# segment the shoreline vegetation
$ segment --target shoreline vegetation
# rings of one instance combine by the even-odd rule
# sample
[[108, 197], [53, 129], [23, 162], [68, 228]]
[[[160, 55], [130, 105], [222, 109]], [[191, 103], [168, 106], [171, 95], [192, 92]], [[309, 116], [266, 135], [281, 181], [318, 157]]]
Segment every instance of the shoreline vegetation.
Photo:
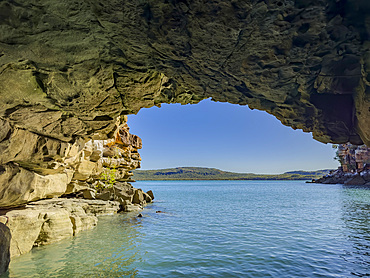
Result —
[[304, 171], [300, 170], [296, 171], [291, 171], [280, 174], [265, 174], [243, 173], [237, 173], [219, 170], [214, 168], [192, 167], [177, 167], [175, 168], [153, 170], [134, 170], [134, 179], [138, 181], [151, 180], [308, 180], [317, 179], [329, 174], [331, 169], [312, 171]]

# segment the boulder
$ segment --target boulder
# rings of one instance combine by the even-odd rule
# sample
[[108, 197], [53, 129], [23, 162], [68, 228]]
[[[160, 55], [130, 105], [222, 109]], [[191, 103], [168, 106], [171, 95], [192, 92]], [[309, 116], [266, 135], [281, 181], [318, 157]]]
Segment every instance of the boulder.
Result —
[[107, 190], [108, 191], [105, 191], [101, 193], [96, 194], [96, 199], [107, 201], [112, 199], [111, 192]]
[[350, 178], [343, 183], [346, 185], [363, 185], [367, 182], [359, 175], [357, 175], [355, 176]]
[[127, 212], [139, 211], [143, 209], [144, 208], [140, 205], [136, 204], [128, 204], [130, 205], [125, 205], [124, 207], [124, 211]]
[[130, 205], [132, 204], [130, 200], [125, 199], [121, 198], [117, 198], [116, 201], [118, 201], [121, 205], [123, 209], [126, 205]]
[[146, 192], [151, 198], [153, 201], [154, 199], [154, 195], [152, 191], [153, 190], [150, 190]]
[[93, 175], [93, 173], [96, 167], [96, 163], [92, 161], [86, 160], [81, 160], [81, 161], [76, 168], [76, 170], [74, 174], [73, 179], [82, 181], [86, 180]]
[[152, 202], [152, 199], [149, 194], [148, 194], [144, 192], [143, 191], [143, 196], [145, 201], [147, 202], [145, 203], [148, 203]]
[[86, 182], [76, 181], [71, 181], [67, 186], [67, 188], [65, 194], [69, 194], [78, 192], [83, 191], [89, 188], [89, 186]]
[[90, 188], [83, 191], [83, 197], [84, 199], [88, 199], [90, 200], [95, 199], [96, 191], [97, 190], [94, 190]]
[[10, 231], [8, 227], [2, 223], [0, 223], [0, 275], [6, 272], [7, 271], [10, 260], [10, 249], [11, 235]]
[[142, 205], [145, 200], [143, 193], [144, 192], [140, 189], [136, 189], [133, 196], [132, 201], [133, 204], [138, 204]]

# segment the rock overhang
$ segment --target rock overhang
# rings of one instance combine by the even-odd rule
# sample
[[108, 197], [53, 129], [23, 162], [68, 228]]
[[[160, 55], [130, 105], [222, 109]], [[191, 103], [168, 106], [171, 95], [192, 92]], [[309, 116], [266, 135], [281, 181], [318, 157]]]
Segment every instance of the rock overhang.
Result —
[[0, 6], [1, 16], [0, 61], [0, 97], [2, 101], [0, 116], [6, 124], [42, 136], [66, 142], [74, 141], [80, 138], [107, 138], [113, 133], [117, 116], [136, 113], [142, 108], [167, 103], [196, 103], [206, 98], [248, 106], [253, 109], [263, 110], [277, 117], [283, 124], [312, 133], [314, 138], [322, 142], [370, 144], [370, 94], [369, 5], [367, 1], [302, 0], [290, 1], [271, 0], [259, 1], [153, 1], [105, 1], [99, 0], [83, 1], [30, 0], [26, 1], [1, 1]]

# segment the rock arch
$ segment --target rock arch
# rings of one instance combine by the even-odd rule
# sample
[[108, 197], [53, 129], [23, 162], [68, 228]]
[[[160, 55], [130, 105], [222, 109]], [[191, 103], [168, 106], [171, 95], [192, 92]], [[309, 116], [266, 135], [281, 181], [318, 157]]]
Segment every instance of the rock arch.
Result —
[[[211, 96], [214, 101], [228, 102], [266, 111], [279, 119], [283, 124], [312, 133], [314, 138], [322, 142], [365, 144], [370, 145], [370, 5], [368, 0], [234, 0], [230, 1], [176, 0], [76, 0], [72, 1], [50, 0], [2, 0], [0, 5], [0, 203], [2, 208], [21, 205], [33, 200], [68, 193], [89, 178], [92, 162], [104, 161], [103, 150], [85, 143], [91, 139], [120, 144], [122, 164], [132, 163], [121, 175], [123, 180], [130, 181], [129, 169], [139, 166], [140, 139], [129, 134], [124, 115], [136, 113], [142, 108], [167, 103], [196, 103]], [[94, 217], [86, 217], [81, 208], [63, 212], [71, 234], [95, 223]], [[151, 200], [151, 196], [126, 185], [128, 191], [121, 194], [122, 203], [126, 203], [127, 192], [135, 193], [137, 205]], [[54, 217], [33, 210], [36, 221], [29, 221], [40, 226]], [[65, 161], [66, 154], [78, 159], [79, 163], [60, 168], [59, 161]], [[9, 186], [18, 194], [14, 202], [7, 194]], [[115, 142], [121, 129], [121, 142]], [[26, 251], [35, 243], [30, 241]], [[35, 183], [43, 186], [34, 188]], [[100, 155], [94, 158], [94, 151]], [[39, 241], [37, 232], [34, 239]]]
[[319, 141], [342, 143], [349, 141], [356, 144], [370, 143], [369, 116], [369, 15], [370, 8], [367, 0], [331, 1], [277, 1], [273, 0], [225, 1], [153, 1], [108, 1], [94, 0], [58, 1], [54, 0], [42, 1], [29, 0], [25, 1], [1, 1], [0, 6], [1, 13], [0, 66], [1, 99], [0, 116], [10, 124], [40, 135], [64, 141], [70, 141], [82, 136], [95, 137], [98, 132], [102, 138], [111, 132], [117, 116], [137, 112], [140, 108], [174, 102], [195, 103], [210, 96], [216, 101], [235, 103], [266, 111], [277, 117], [283, 124], [309, 132]]
[[17, 1], [3, 0], [0, 4], [0, 85], [0, 123], [0, 172], [5, 173], [9, 163], [17, 163], [32, 171], [43, 169], [59, 156], [64, 144], [79, 144], [89, 139], [108, 139], [117, 131], [117, 117], [138, 112], [141, 108], [166, 103], [196, 103], [203, 99], [211, 97], [216, 101], [228, 102], [266, 111], [279, 119], [283, 124], [312, 133], [314, 138], [322, 142], [370, 144], [370, 83], [369, 18], [370, 4], [365, 0], [330, 1], [313, 0], [277, 1], [273, 0], [225, 1], [149, 0], [141, 1], [111, 0], [78, 0], [72, 1], [48, 0], [40, 2], [35, 0]]

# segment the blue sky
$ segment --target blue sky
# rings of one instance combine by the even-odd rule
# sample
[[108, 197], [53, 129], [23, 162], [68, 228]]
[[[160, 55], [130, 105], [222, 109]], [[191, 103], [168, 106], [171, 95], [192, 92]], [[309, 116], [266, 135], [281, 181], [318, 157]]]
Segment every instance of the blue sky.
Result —
[[142, 158], [142, 169], [158, 169], [185, 166], [193, 166], [215, 168], [229, 171], [247, 173], [281, 173], [292, 170], [305, 170], [334, 169], [338, 167], [338, 163], [333, 158], [335, 152], [330, 144], [323, 144], [312, 139], [312, 135], [283, 125], [274, 117], [263, 111], [251, 110], [246, 106], [242, 106], [225, 103], [217, 103], [207, 99], [195, 105], [163, 104], [161, 108], [155, 107], [147, 109], [141, 109], [137, 115], [129, 115], [128, 120], [130, 131], [143, 139], [143, 148], [139, 151]]

